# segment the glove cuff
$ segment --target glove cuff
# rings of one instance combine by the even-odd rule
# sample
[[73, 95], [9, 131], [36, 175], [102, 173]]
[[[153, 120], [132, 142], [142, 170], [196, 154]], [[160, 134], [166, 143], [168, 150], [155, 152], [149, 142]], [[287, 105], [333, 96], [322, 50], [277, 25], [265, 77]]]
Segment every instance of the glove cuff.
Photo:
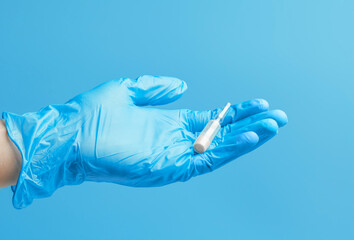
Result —
[[18, 209], [24, 208], [32, 203], [34, 198], [43, 198], [52, 195], [55, 190], [60, 187], [69, 184], [81, 184], [85, 179], [85, 173], [80, 160], [80, 153], [77, 146], [76, 140], [79, 133], [80, 120], [73, 122], [77, 124], [69, 127], [65, 121], [65, 113], [59, 112], [57, 108], [61, 110], [68, 107], [72, 109], [72, 106], [56, 105], [58, 106], [49, 106], [36, 113], [28, 113], [20, 116], [12, 113], [5, 112], [1, 115], [5, 121], [7, 132], [9, 137], [19, 149], [22, 157], [22, 168], [16, 185], [11, 187], [13, 192], [13, 197], [12, 202], [14, 207]]

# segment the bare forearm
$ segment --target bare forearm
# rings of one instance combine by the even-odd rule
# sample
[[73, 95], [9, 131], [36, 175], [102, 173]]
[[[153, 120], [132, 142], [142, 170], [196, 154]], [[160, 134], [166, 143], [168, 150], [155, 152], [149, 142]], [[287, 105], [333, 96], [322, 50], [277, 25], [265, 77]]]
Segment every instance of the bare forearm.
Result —
[[5, 123], [3, 119], [0, 119], [0, 188], [9, 187], [7, 186], [16, 185], [17, 181], [21, 168], [22, 163], [22, 159], [21, 155], [19, 151], [15, 145], [8, 136]]

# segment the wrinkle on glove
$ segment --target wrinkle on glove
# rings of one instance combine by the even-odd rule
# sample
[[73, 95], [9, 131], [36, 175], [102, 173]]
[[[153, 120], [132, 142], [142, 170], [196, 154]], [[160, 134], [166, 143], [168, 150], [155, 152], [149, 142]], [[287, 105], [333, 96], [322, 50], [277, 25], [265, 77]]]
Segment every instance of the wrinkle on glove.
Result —
[[20, 115], [4, 112], [3, 117], [6, 123], [8, 135], [18, 148], [22, 156], [22, 168], [16, 186], [11, 187], [14, 191], [13, 200], [14, 207], [19, 209], [30, 205], [34, 199], [47, 197], [53, 194], [55, 190], [65, 185], [76, 185], [85, 181], [108, 182], [135, 187], [154, 187], [187, 180], [192, 177], [212, 171], [250, 151], [254, 150], [277, 134], [278, 128], [283, 126], [288, 122], [285, 113], [281, 111], [268, 111], [269, 105], [265, 100], [257, 99], [237, 104], [232, 106], [209, 150], [202, 154], [196, 154], [193, 149], [193, 143], [206, 124], [219, 110], [208, 111], [174, 110], [166, 110], [143, 107], [167, 104], [180, 98], [187, 88], [186, 82], [176, 78], [166, 77], [142, 76], [135, 80], [125, 78], [109, 81], [91, 90], [78, 95], [64, 104], [50, 105], [36, 112]]

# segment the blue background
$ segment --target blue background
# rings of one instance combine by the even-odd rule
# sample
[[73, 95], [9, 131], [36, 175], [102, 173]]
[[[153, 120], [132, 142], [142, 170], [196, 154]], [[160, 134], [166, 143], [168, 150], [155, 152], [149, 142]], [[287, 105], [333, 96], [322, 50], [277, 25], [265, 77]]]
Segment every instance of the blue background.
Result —
[[272, 108], [280, 108], [288, 113], [289, 123], [276, 138], [259, 149], [210, 174], [195, 178], [188, 182], [173, 184], [165, 187], [139, 189], [104, 183], [85, 183], [79, 186], [71, 186], [60, 189], [50, 198], [37, 200], [29, 207], [20, 211], [12, 209], [10, 188], [0, 189], [0, 239], [254, 239], [354, 239], [354, 29], [354, 1], [315, 1], [302, 0], [284, 1], [278, 0], [270, 1], [254, 0], [208, 1], [0, 1], [0, 110], [21, 113], [37, 110], [45, 105], [64, 102], [75, 95], [108, 80], [121, 77], [135, 77], [145, 74], [175, 76], [187, 81], [189, 90], [179, 101], [163, 108], [210, 109], [224, 105], [228, 101], [235, 103], [258, 97], [268, 99]]

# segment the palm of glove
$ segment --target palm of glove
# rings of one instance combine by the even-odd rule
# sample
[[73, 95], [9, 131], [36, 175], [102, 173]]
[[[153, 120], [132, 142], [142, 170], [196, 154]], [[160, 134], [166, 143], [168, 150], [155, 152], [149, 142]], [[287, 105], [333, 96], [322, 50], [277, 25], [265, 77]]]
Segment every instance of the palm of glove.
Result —
[[[193, 133], [187, 130], [181, 114], [184, 110], [166, 110], [144, 107], [144, 105], [153, 105], [166, 103], [179, 97], [186, 90], [186, 85], [179, 80], [171, 78], [167, 80], [146, 76], [135, 81], [128, 79], [114, 80], [106, 83], [91, 91], [84, 93], [73, 99], [82, 109], [86, 114], [80, 115], [85, 118], [78, 144], [80, 144], [80, 155], [85, 167], [86, 180], [113, 182], [131, 186], [159, 186], [188, 177], [188, 171], [192, 167], [190, 159], [194, 154], [192, 145], [195, 137]], [[170, 94], [169, 98], [159, 96], [162, 89], [157, 88], [163, 88], [164, 96]]]

